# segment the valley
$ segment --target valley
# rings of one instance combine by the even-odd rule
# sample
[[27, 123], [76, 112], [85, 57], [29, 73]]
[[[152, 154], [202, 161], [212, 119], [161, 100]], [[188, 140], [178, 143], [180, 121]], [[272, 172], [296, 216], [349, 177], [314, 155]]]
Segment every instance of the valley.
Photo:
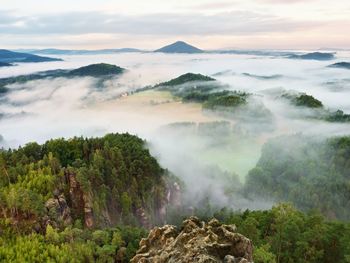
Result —
[[[185, 217], [198, 216], [189, 220], [191, 227], [199, 220], [209, 223], [213, 216], [226, 224], [235, 224], [240, 232], [253, 241], [255, 249], [246, 255], [246, 259], [254, 258], [259, 262], [277, 262], [277, 257], [296, 260], [312, 246], [315, 252], [306, 262], [327, 262], [332, 257], [344, 263], [348, 254], [348, 179], [349, 123], [350, 105], [347, 99], [350, 89], [346, 69], [329, 67], [329, 61], [255, 55], [202, 53], [196, 54], [132, 53], [107, 55], [61, 55], [62, 61], [39, 64], [18, 64], [11, 75], [8, 67], [0, 68], [0, 127], [1, 141], [0, 170], [1, 180], [0, 191], [1, 223], [5, 233], [0, 241], [0, 259], [20, 258], [15, 249], [20, 246], [32, 251], [53, 251], [46, 257], [65, 262], [62, 258], [74, 258], [78, 261], [95, 259], [122, 262], [146, 256], [136, 249], [141, 238], [153, 238], [150, 229], [168, 223], [176, 225], [180, 231], [171, 230], [174, 235], [183, 236], [181, 222]], [[318, 231], [331, 238], [320, 241], [296, 233], [308, 232]], [[279, 235], [292, 235], [289, 225], [296, 226], [291, 246], [279, 241]], [[340, 52], [335, 59], [343, 61], [350, 58], [349, 52]], [[149, 251], [164, 256], [163, 247], [149, 247]], [[332, 241], [342, 244], [322, 254]], [[219, 257], [226, 251], [213, 251], [212, 256]], [[80, 251], [74, 254], [71, 245]], [[39, 259], [45, 262], [45, 252]], [[235, 255], [242, 258], [243, 252]], [[315, 221], [312, 229], [308, 226]]]

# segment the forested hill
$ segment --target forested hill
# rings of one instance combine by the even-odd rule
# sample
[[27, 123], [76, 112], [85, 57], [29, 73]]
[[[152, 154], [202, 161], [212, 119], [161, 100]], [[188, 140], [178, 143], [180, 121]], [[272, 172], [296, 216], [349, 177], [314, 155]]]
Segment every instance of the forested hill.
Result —
[[149, 227], [164, 220], [167, 202], [164, 198], [171, 187], [166, 171], [162, 169], [146, 148], [143, 141], [137, 137], [127, 134], [110, 134], [100, 138], [94, 138], [86, 139], [78, 137], [68, 140], [60, 139], [51, 140], [42, 145], [35, 143], [30, 143], [16, 150], [2, 150], [0, 154], [0, 197], [1, 219], [24, 232], [33, 230], [44, 231], [48, 224], [61, 229], [79, 220], [88, 228], [104, 227], [121, 223], [138, 226]]
[[[140, 243], [143, 247], [147, 241], [140, 239], [147, 236], [147, 229], [156, 224], [163, 224], [168, 213], [180, 218], [186, 214], [181, 200], [179, 182], [158, 164], [145, 147], [144, 141], [130, 134], [109, 134], [101, 138], [88, 138], [76, 137], [68, 140], [62, 139], [49, 140], [43, 144], [30, 143], [16, 150], [0, 150], [0, 262], [127, 262], [135, 255]], [[334, 262], [347, 263], [350, 255], [350, 225], [338, 222], [328, 222], [318, 213], [303, 214], [288, 204], [280, 204], [267, 211], [254, 211], [236, 212], [226, 208], [214, 211], [208, 206], [204, 205], [189, 211], [207, 220], [213, 215], [223, 222], [237, 225], [237, 231], [252, 240], [254, 245], [253, 258], [256, 263], [298, 262], [327, 263]], [[267, 144], [257, 168], [251, 171], [247, 184], [249, 198], [253, 198], [253, 191], [261, 191], [277, 197], [282, 193], [292, 193], [281, 197], [299, 204], [308, 199], [308, 204], [329, 208], [341, 203], [341, 210], [332, 212], [340, 216], [348, 213], [347, 182], [348, 170], [349, 138], [340, 138], [328, 141], [329, 147], [324, 148], [324, 144], [307, 144], [283, 138], [278, 142]], [[175, 245], [194, 237], [215, 245], [215, 236], [208, 238], [197, 231], [198, 227], [192, 223], [189, 227], [179, 227], [185, 239], [177, 238]], [[299, 150], [305, 153], [298, 158], [283, 150], [275, 151], [283, 140], [288, 140], [297, 155]], [[222, 250], [226, 254], [226, 246], [214, 246], [212, 252]], [[233, 237], [239, 235], [225, 231], [221, 235]], [[186, 246], [186, 253], [191, 254], [193, 247]], [[165, 249], [165, 243], [157, 243], [160, 249]]]
[[244, 92], [234, 91], [227, 90], [227, 87], [211, 77], [200, 74], [191, 73], [187, 73], [168, 81], [158, 84], [153, 88], [161, 90], [170, 91], [173, 95], [181, 98], [185, 102], [197, 102], [202, 104], [204, 109], [219, 110], [217, 109], [232, 110], [239, 106], [246, 104], [246, 98], [250, 95]]
[[50, 78], [66, 77], [64, 78], [83, 77], [93, 77], [97, 78], [104, 79], [117, 76], [125, 72], [125, 69], [118, 66], [104, 63], [100, 63], [96, 64], [92, 64], [75, 69], [69, 70], [65, 70], [61, 69], [44, 71], [26, 75], [22, 75], [0, 79], [0, 94], [8, 92], [8, 90], [5, 86], [16, 83], [24, 83], [28, 81]]
[[189, 73], [185, 73], [187, 74], [180, 75], [180, 76], [170, 80], [169, 81], [158, 84], [157, 86], [173, 86], [185, 84], [191, 82], [200, 82], [213, 81], [217, 81], [213, 78], [201, 74]]
[[262, 155], [256, 167], [251, 170], [247, 178], [245, 193], [250, 196], [254, 194], [260, 197], [271, 198], [277, 201], [288, 201], [293, 203], [300, 209], [307, 211], [314, 209], [321, 211], [328, 219], [335, 219], [350, 220], [350, 182], [349, 178], [350, 172], [350, 137], [342, 137], [323, 140], [296, 135], [294, 136], [285, 136], [271, 140], [263, 148]]
[[101, 63], [97, 64], [93, 64], [76, 69], [68, 72], [67, 75], [72, 76], [91, 76], [96, 77], [112, 75], [117, 75], [122, 73], [126, 70], [122, 68], [115, 65], [108, 64], [104, 63]]

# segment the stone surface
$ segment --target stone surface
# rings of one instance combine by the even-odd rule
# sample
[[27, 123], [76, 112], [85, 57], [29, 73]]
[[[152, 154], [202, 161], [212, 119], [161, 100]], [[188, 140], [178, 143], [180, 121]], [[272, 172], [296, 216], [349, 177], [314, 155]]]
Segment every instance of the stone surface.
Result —
[[63, 226], [67, 226], [71, 224], [72, 222], [71, 212], [69, 207], [68, 206], [64, 195], [62, 194], [60, 195], [55, 195], [55, 197], [54, 198], [50, 198], [45, 204], [46, 209], [47, 211], [47, 215], [45, 220], [47, 224], [45, 225], [50, 224], [55, 227], [58, 227], [59, 225]]
[[201, 221], [195, 217], [191, 217], [183, 222], [183, 227], [179, 230], [174, 226], [170, 225], [166, 225], [162, 227], [157, 227], [151, 230], [147, 238], [140, 240], [140, 248], [135, 256], [131, 261], [132, 263], [145, 262], [165, 263], [196, 262], [202, 263], [207, 262], [222, 262], [247, 263], [252, 262], [253, 245], [251, 241], [242, 235], [235, 232], [236, 229], [234, 225], [222, 225], [215, 218], [207, 223]]

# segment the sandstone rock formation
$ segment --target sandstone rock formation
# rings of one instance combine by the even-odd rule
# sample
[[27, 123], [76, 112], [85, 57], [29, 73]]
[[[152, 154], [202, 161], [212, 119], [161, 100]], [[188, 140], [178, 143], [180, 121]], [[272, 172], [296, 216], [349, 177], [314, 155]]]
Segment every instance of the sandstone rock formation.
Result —
[[145, 263], [149, 262], [158, 263], [171, 263], [194, 262], [204, 263], [216, 262], [247, 263], [252, 262], [253, 245], [251, 241], [242, 235], [235, 232], [236, 229], [234, 225], [222, 225], [215, 218], [207, 223], [201, 221], [195, 217], [191, 217], [183, 222], [182, 228], [179, 231], [175, 226], [169, 225], [154, 228], [149, 234], [147, 238], [140, 241], [140, 248], [135, 257], [130, 261], [133, 263]]
[[49, 224], [57, 228], [59, 223], [62, 226], [67, 226], [71, 224], [72, 222], [71, 212], [69, 207], [68, 206], [65, 198], [63, 194], [59, 194], [61, 195], [55, 195], [54, 198], [50, 198], [45, 204], [45, 205], [47, 212], [47, 218], [45, 218], [44, 217], [45, 225]]

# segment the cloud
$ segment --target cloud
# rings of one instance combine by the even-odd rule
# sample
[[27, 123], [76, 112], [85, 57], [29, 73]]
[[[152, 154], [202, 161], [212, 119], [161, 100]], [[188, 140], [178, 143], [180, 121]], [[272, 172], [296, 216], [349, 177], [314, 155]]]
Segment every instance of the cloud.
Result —
[[199, 10], [197, 9], [206, 10], [211, 10], [224, 9], [231, 8], [237, 6], [237, 4], [235, 1], [225, 2], [224, 1], [222, 2], [206, 3], [193, 6], [190, 8], [194, 9]]
[[318, 0], [257, 0], [256, 2], [260, 3], [264, 3], [279, 4], [289, 4], [304, 3], [313, 2]]
[[151, 14], [134, 16], [115, 14], [109, 14], [98, 12], [74, 12], [58, 14], [31, 16], [24, 16], [18, 17], [8, 12], [0, 11], [0, 27], [2, 34], [20, 34], [24, 35], [37, 34], [58, 34], [65, 35], [88, 34], [121, 34], [144, 35], [241, 35], [260, 33], [264, 33], [283, 32], [288, 31], [293, 32], [301, 29], [317, 27], [321, 25], [319, 22], [312, 22], [298, 21], [260, 13], [248, 11], [238, 11], [224, 12], [211, 15], [206, 15], [198, 13], [176, 14], [171, 13]]

